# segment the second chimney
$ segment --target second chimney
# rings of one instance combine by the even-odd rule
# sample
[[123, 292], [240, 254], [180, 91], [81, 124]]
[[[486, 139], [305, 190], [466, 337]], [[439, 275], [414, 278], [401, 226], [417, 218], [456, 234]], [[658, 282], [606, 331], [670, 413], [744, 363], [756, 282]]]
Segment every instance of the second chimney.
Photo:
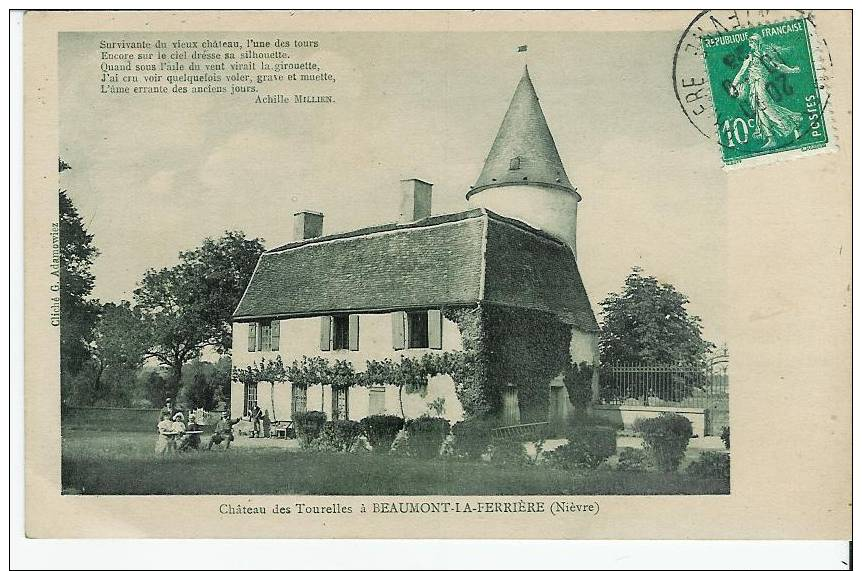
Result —
[[308, 211], [302, 211], [294, 214], [294, 240], [299, 241], [322, 236], [323, 230], [323, 214], [318, 212]]
[[401, 180], [401, 197], [400, 220], [403, 223], [415, 221], [430, 216], [431, 212], [432, 194], [432, 184], [418, 179], [412, 179]]

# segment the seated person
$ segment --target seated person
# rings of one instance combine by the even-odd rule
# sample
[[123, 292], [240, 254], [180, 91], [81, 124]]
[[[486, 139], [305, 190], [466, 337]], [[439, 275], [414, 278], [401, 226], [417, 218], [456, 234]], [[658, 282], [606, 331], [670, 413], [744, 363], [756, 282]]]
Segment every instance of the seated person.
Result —
[[179, 437], [177, 444], [177, 447], [179, 451], [191, 449], [198, 450], [200, 447], [200, 434], [193, 433], [201, 430], [201, 426], [196, 423], [196, 418], [194, 414], [190, 413], [189, 418], [189, 422], [185, 429], [184, 434]]
[[178, 412], [173, 416], [172, 429], [174, 435], [172, 438], [172, 448], [175, 450], [179, 450], [178, 445], [183, 437], [185, 436], [186, 428], [184, 422], [184, 416], [182, 412]]
[[232, 427], [242, 419], [240, 417], [235, 420], [230, 419], [228, 411], [224, 411], [222, 414], [222, 418], [216, 423], [213, 435], [210, 437], [207, 448], [209, 451], [215, 445], [225, 442], [225, 450], [229, 449], [230, 443], [233, 439]]

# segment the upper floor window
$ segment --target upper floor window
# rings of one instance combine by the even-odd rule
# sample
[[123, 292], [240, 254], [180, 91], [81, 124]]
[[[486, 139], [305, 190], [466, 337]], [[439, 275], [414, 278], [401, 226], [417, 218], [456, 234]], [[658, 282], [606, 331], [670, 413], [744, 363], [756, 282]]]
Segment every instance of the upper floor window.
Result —
[[332, 346], [333, 350], [349, 349], [349, 320], [347, 315], [337, 315], [332, 318]]
[[393, 348], [397, 350], [408, 348], [419, 348], [442, 349], [442, 313], [438, 308], [425, 311], [415, 311], [405, 312], [401, 311], [392, 313]]
[[510, 170], [519, 170], [521, 161], [520, 157], [515, 157], [511, 159], [510, 158], [509, 169]]
[[411, 312], [407, 313], [407, 332], [408, 348], [429, 348], [428, 323], [428, 313], [424, 311], [420, 312]]
[[266, 320], [262, 321], [248, 323], [248, 351], [252, 352], [257, 351], [278, 351], [280, 342], [280, 320]]
[[320, 347], [321, 351], [338, 350], [345, 350], [347, 349], [355, 351], [359, 350], [359, 316], [356, 314], [343, 314], [332, 316], [321, 316]]

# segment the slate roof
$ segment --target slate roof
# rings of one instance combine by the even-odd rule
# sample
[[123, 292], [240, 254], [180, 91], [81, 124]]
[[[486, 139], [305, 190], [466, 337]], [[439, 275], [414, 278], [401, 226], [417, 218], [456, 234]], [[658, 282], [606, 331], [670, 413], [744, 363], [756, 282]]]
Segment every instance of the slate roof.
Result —
[[[467, 195], [471, 195], [488, 188], [510, 185], [525, 184], [553, 187], [577, 194], [576, 190], [567, 175], [539, 102], [526, 66], [485, 162], [480, 176]], [[513, 168], [512, 159], [517, 159], [517, 168]]]
[[521, 222], [500, 216], [483, 208], [427, 218], [408, 224], [389, 224], [287, 244], [264, 253], [234, 314], [234, 320], [241, 321], [255, 318], [303, 316], [348, 312], [368, 312], [464, 305], [489, 302], [549, 312], [586, 331], [598, 330], [572, 251], [562, 242]]

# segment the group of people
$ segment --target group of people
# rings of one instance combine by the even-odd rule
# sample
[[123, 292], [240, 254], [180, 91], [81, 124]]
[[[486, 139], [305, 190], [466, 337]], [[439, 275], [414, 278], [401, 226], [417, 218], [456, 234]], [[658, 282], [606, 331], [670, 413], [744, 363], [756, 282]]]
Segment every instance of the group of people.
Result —
[[[182, 411], [174, 413], [169, 398], [161, 412], [160, 419], [157, 425], [158, 434], [155, 451], [157, 455], [165, 455], [177, 452], [200, 449], [201, 443], [202, 426], [197, 423], [195, 415], [190, 412], [187, 425]], [[223, 443], [226, 450], [230, 447], [230, 444], [233, 440], [233, 426], [238, 423], [240, 419], [232, 420], [226, 410], [216, 424], [207, 444], [207, 450]]]

